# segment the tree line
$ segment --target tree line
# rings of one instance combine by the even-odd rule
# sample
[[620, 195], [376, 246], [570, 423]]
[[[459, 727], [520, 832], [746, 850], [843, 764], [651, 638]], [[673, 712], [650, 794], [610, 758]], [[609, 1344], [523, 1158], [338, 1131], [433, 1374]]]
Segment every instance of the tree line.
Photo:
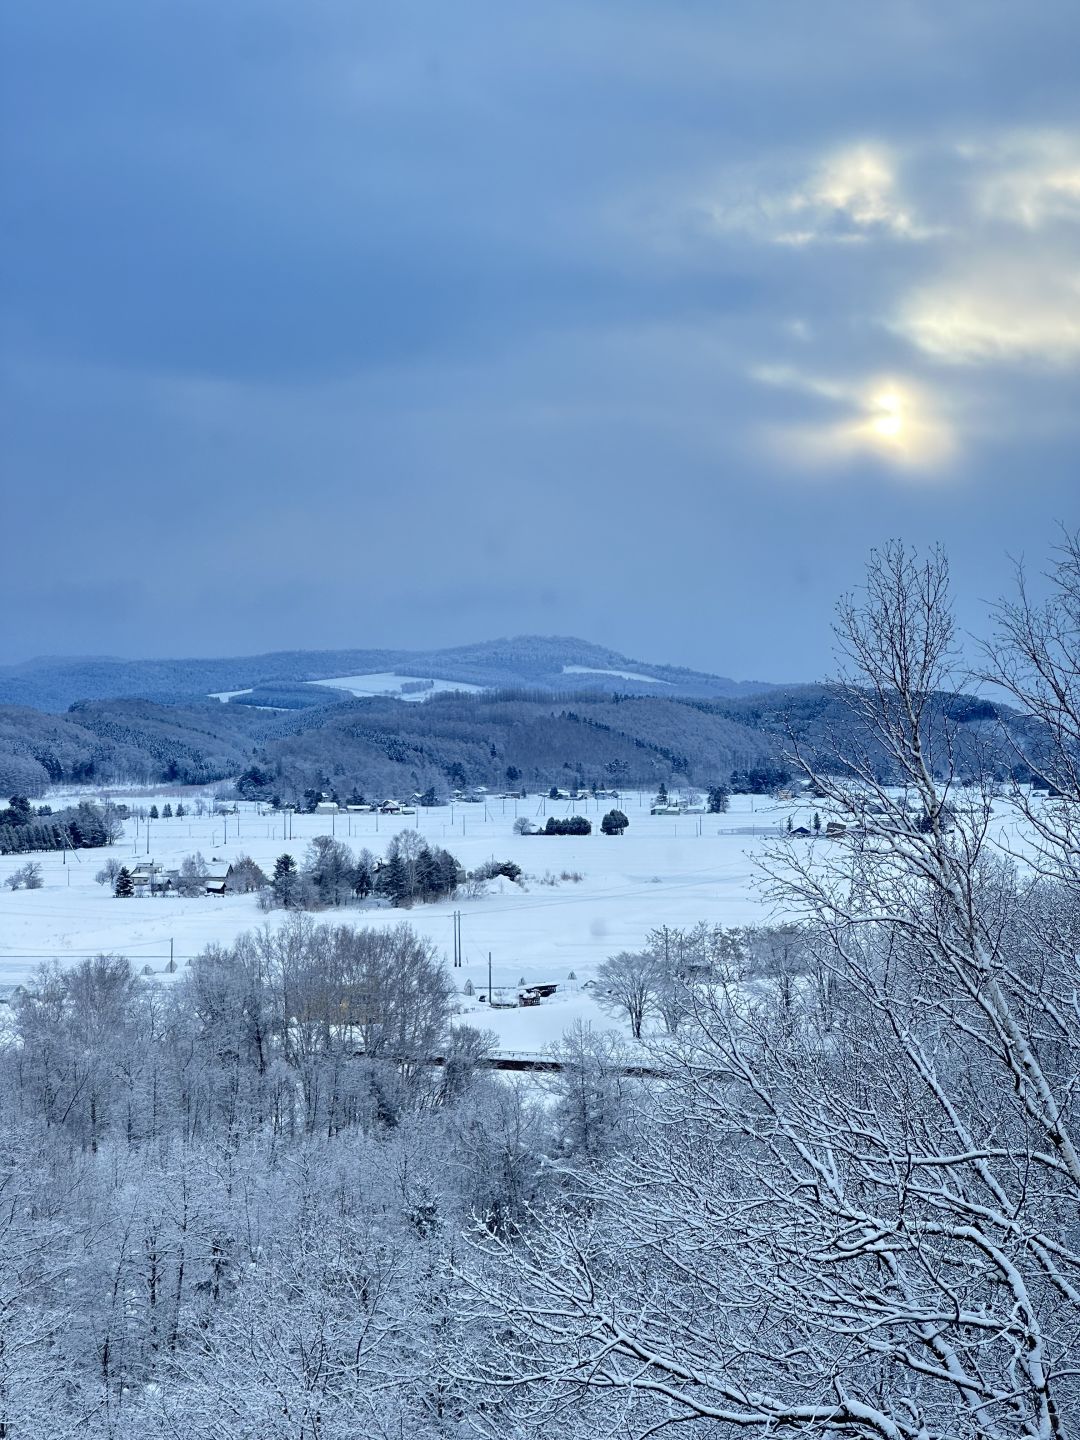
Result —
[[56, 811], [47, 806], [34, 808], [26, 796], [12, 795], [6, 808], [0, 811], [0, 854], [13, 854], [70, 849], [96, 848], [114, 844], [122, 832], [122, 822], [114, 807], [85, 802]]

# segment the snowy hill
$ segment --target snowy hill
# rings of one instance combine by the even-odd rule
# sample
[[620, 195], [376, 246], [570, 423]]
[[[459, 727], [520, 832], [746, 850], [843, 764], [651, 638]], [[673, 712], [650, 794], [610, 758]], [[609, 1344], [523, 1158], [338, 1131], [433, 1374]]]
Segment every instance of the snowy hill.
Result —
[[[76, 701], [127, 698], [173, 703], [226, 695], [247, 705], [278, 705], [288, 691], [286, 708], [333, 702], [335, 687], [353, 693], [388, 693], [385, 686], [364, 690], [364, 682], [393, 676], [409, 682], [434, 681], [437, 689], [527, 689], [550, 693], [591, 690], [607, 693], [646, 693], [721, 699], [754, 694], [772, 688], [763, 682], [734, 680], [721, 675], [643, 662], [573, 637], [522, 636], [432, 651], [378, 650], [286, 651], [248, 657], [132, 660], [107, 657], [43, 658], [0, 668], [0, 703], [60, 713]], [[301, 690], [315, 683], [320, 687], [307, 696]], [[415, 698], [423, 692], [415, 688], [401, 697]]]

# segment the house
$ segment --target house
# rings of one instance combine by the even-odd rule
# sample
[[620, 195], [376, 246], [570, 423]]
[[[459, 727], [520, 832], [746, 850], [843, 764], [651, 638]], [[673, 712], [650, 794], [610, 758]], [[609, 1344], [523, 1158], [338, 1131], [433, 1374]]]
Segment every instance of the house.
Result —
[[847, 832], [847, 827], [839, 822], [829, 821], [826, 827], [825, 833], [827, 838], [839, 838]]
[[313, 813], [320, 814], [338, 813], [339, 809], [337, 802], [329, 800], [321, 800], [316, 803]]
[[541, 998], [548, 998], [556, 993], [557, 988], [557, 984], [553, 983], [543, 983], [525, 987], [524, 993], [530, 995], [534, 995], [538, 1001]]
[[205, 894], [222, 897], [227, 893], [229, 876], [231, 871], [231, 866], [219, 863], [212, 863], [204, 878]]
[[164, 893], [172, 889], [178, 874], [176, 870], [165, 871], [161, 865], [149, 860], [145, 860], [136, 863], [130, 870], [135, 895], [140, 895]]

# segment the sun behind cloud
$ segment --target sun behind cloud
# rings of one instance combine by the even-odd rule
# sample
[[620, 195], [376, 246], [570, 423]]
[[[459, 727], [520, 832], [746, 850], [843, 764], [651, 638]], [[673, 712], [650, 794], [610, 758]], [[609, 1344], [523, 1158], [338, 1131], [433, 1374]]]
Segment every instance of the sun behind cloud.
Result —
[[932, 475], [942, 471], [955, 452], [954, 430], [929, 392], [912, 382], [880, 377], [866, 382], [839, 381], [783, 367], [765, 367], [754, 369], [752, 377], [765, 385], [788, 389], [822, 402], [832, 413], [819, 421], [797, 421], [771, 426], [766, 436], [769, 449], [782, 455], [787, 463], [816, 469], [861, 458], [881, 460], [892, 468]]
[[904, 427], [903, 403], [900, 395], [895, 390], [891, 389], [876, 395], [873, 401], [875, 413], [870, 423], [875, 435], [888, 442], [899, 440], [903, 433]]

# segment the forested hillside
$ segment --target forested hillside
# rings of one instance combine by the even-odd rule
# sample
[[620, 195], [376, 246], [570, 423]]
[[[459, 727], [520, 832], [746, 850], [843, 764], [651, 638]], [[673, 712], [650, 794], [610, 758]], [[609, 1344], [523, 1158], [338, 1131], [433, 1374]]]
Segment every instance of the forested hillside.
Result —
[[[0, 668], [0, 702], [60, 712], [80, 699], [141, 698], [166, 703], [203, 699], [208, 695], [262, 686], [294, 688], [313, 681], [391, 671], [488, 688], [529, 687], [558, 692], [572, 686], [577, 689], [725, 696], [755, 693], [770, 687], [756, 681], [741, 682], [712, 674], [633, 660], [612, 650], [570, 637], [523, 636], [440, 650], [421, 651], [370, 649], [280, 652], [257, 656], [198, 659], [43, 658]], [[326, 703], [317, 691], [306, 703]]]
[[[551, 696], [539, 692], [445, 693], [411, 706], [389, 698], [347, 699], [329, 691], [329, 703], [313, 708], [280, 710], [211, 702], [171, 706], [140, 700], [83, 702], [60, 717], [14, 706], [0, 710], [0, 794], [40, 795], [50, 783], [127, 781], [199, 784], [231, 778], [255, 767], [265, 779], [260, 792], [296, 801], [309, 789], [389, 795], [475, 786], [512, 787], [655, 785], [662, 781], [705, 786], [736, 772], [779, 763], [795, 741], [817, 764], [841, 769], [841, 748], [858, 723], [840, 692], [824, 687], [802, 687], [744, 699], [707, 700], [585, 693]], [[985, 762], [1004, 775], [1014, 761], [1003, 728], [1018, 723], [1007, 712], [975, 698], [942, 695], [926, 720], [928, 753], [942, 775], [970, 773]], [[946, 717], [957, 720], [947, 753], [939, 742]], [[888, 756], [878, 749], [874, 760], [887, 772]]]
[[243, 767], [259, 739], [284, 722], [273, 713], [206, 703], [201, 706], [169, 707], [142, 701], [113, 701], [78, 704], [62, 717], [21, 707], [0, 707], [0, 794], [40, 795], [48, 785], [66, 782], [109, 783], [120, 779], [141, 782], [167, 780], [178, 783], [205, 783], [228, 775]]

